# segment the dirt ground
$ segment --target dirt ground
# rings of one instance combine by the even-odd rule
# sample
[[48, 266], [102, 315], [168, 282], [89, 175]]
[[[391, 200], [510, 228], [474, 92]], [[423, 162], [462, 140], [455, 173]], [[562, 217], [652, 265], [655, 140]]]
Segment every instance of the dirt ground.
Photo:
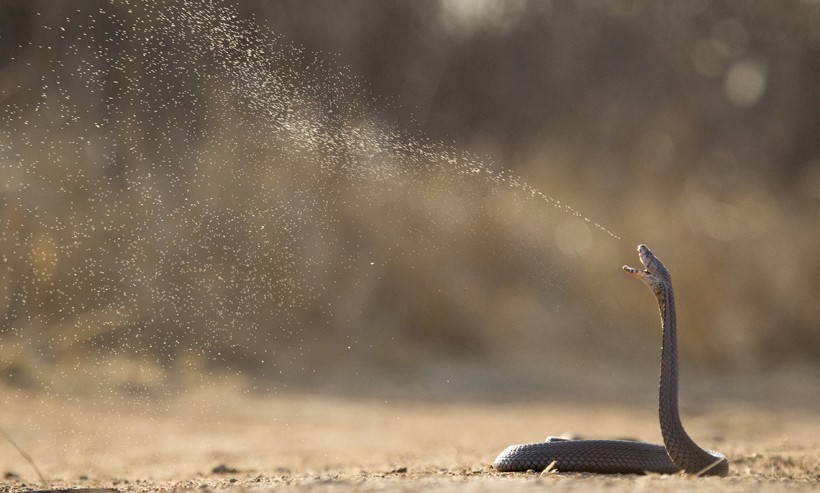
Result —
[[544, 440], [547, 435], [578, 431], [585, 437], [608, 438], [629, 437], [656, 442], [660, 440], [655, 410], [644, 402], [550, 402], [546, 399], [509, 404], [500, 399], [447, 399], [333, 395], [328, 392], [260, 394], [229, 388], [182, 392], [169, 399], [138, 399], [107, 395], [102, 398], [80, 398], [2, 388], [4, 402], [0, 424], [32, 458], [49, 482], [41, 485], [33, 468], [8, 441], [0, 439], [0, 493], [11, 493], [48, 488], [114, 488], [122, 492], [183, 490], [408, 491], [539, 491], [547, 487], [563, 491], [663, 491], [714, 490], [816, 491], [820, 486], [820, 426], [811, 399], [798, 406], [761, 405], [730, 399], [714, 399], [703, 412], [683, 408], [686, 427], [699, 444], [726, 453], [732, 464], [728, 478], [695, 478], [686, 476], [498, 473], [489, 466], [496, 455], [509, 444]]

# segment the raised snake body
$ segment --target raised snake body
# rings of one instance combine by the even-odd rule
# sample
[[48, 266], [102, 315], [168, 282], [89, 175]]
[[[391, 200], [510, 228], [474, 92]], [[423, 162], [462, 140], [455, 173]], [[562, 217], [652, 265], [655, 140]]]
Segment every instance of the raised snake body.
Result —
[[500, 471], [511, 471], [542, 470], [554, 462], [554, 467], [559, 471], [582, 471], [600, 473], [672, 473], [683, 471], [692, 474], [725, 476], [728, 472], [728, 462], [725, 456], [717, 452], [702, 449], [688, 436], [680, 421], [678, 406], [678, 360], [675, 307], [670, 274], [666, 268], [645, 245], [638, 245], [638, 256], [645, 269], [641, 270], [626, 266], [622, 267], [628, 274], [645, 282], [656, 296], [659, 305], [662, 324], [663, 338], [661, 357], [659, 394], [659, 418], [664, 445], [622, 440], [568, 440], [551, 438], [544, 442], [509, 446], [494, 460], [494, 467]]

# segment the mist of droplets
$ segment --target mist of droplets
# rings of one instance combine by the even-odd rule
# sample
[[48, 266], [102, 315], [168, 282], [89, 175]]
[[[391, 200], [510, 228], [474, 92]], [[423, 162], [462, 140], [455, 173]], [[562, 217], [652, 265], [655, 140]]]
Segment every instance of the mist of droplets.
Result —
[[[40, 13], [41, 37], [19, 48], [14, 68], [21, 78], [4, 90], [0, 132], [0, 185], [2, 189], [0, 248], [4, 269], [2, 330], [4, 361], [68, 360], [67, 372], [98, 374], [119, 358], [139, 357], [161, 368], [173, 362], [204, 374], [248, 357], [274, 372], [286, 357], [290, 367], [310, 343], [301, 330], [313, 311], [327, 310], [322, 295], [336, 274], [360, 262], [363, 250], [355, 229], [343, 224], [335, 211], [346, 200], [345, 186], [366, 194], [394, 190], [421, 177], [433, 175], [496, 188], [510, 187], [535, 200], [545, 202], [615, 237], [611, 232], [487, 160], [378, 120], [379, 100], [350, 72], [271, 33], [216, 2], [118, 2], [98, 12], [59, 19]], [[55, 392], [57, 379], [10, 366], [4, 370], [21, 386], [31, 380]], [[342, 261], [325, 255], [329, 244], [346, 255]], [[128, 386], [141, 379], [128, 375]]]

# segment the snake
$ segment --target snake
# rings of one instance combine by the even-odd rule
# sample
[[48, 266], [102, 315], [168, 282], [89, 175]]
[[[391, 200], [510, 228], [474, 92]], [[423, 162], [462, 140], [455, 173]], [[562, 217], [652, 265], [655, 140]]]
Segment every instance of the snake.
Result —
[[609, 474], [626, 473], [642, 474], [649, 473], [671, 474], [684, 472], [688, 474], [726, 476], [729, 470], [729, 462], [723, 454], [699, 447], [689, 436], [681, 423], [678, 404], [678, 357], [675, 304], [670, 273], [664, 265], [650, 250], [646, 245], [640, 244], [637, 249], [639, 259], [644, 268], [637, 269], [624, 265], [623, 270], [632, 277], [643, 281], [657, 297], [661, 319], [662, 338], [659, 393], [659, 419], [663, 444], [657, 444], [627, 440], [566, 439], [550, 437], [544, 442], [508, 446], [495, 460], [493, 466], [497, 471], [506, 472], [549, 469], [561, 472], [585, 472]]

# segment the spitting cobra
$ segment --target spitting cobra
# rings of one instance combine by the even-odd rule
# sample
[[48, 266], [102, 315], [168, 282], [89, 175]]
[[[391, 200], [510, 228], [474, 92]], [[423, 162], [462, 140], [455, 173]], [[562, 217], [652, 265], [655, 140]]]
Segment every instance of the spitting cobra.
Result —
[[661, 315], [662, 337], [659, 395], [659, 419], [664, 445], [624, 440], [568, 440], [551, 437], [545, 442], [513, 445], [504, 450], [495, 460], [493, 465], [497, 471], [510, 471], [543, 470], [551, 464], [559, 471], [581, 471], [597, 473], [675, 473], [681, 471], [692, 474], [726, 476], [729, 468], [728, 460], [720, 453], [700, 448], [686, 433], [680, 420], [678, 405], [678, 360], [675, 307], [670, 274], [661, 261], [644, 245], [639, 245], [637, 252], [644, 269], [640, 270], [624, 265], [623, 269], [632, 277], [642, 280], [650, 288], [657, 298]]

